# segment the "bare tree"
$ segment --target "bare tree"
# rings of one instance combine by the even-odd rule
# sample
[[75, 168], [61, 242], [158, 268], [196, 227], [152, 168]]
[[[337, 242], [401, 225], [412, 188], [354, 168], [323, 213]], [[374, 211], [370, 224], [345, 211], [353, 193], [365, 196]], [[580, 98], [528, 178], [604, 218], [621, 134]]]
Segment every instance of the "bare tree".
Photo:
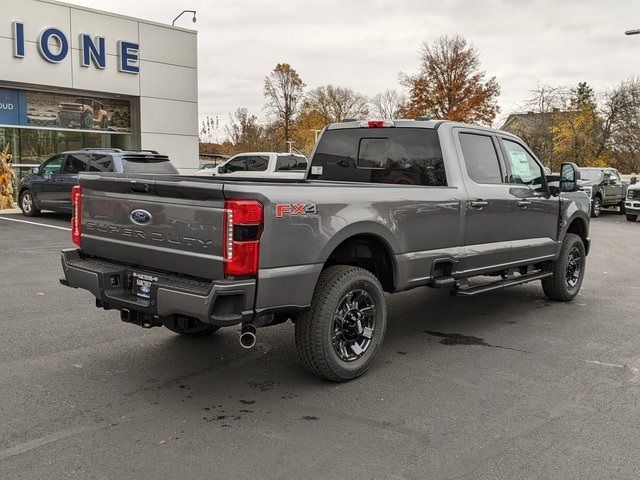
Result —
[[296, 71], [288, 63], [279, 63], [270, 74], [265, 77], [263, 92], [266, 99], [265, 108], [277, 117], [282, 123], [284, 131], [284, 138], [285, 142], [289, 140], [291, 127], [295, 117], [298, 112], [300, 100], [302, 99], [304, 87], [306, 86]]
[[349, 88], [328, 85], [318, 87], [310, 91], [305, 98], [303, 108], [306, 111], [315, 111], [324, 122], [326, 124], [331, 123], [340, 122], [348, 118], [362, 118], [368, 115], [368, 101], [367, 97], [354, 91]]
[[238, 109], [232, 114], [230, 114], [229, 123], [224, 127], [231, 143], [236, 151], [257, 151], [262, 150], [265, 142], [264, 128], [258, 122], [256, 115], [249, 114], [248, 109], [243, 107]]
[[399, 117], [400, 109], [406, 101], [406, 97], [395, 90], [386, 89], [384, 92], [376, 94], [371, 100], [373, 114], [380, 119], [391, 119]]
[[499, 111], [497, 99], [500, 93], [500, 88], [494, 76], [485, 81], [485, 72], [480, 69], [479, 52], [460, 35], [439, 37], [431, 44], [425, 42], [422, 47], [420, 71], [415, 75], [401, 74], [401, 84], [409, 89], [409, 99], [406, 106], [402, 109], [402, 114], [408, 117], [425, 115], [436, 118], [490, 125]]
[[217, 135], [219, 127], [219, 120], [218, 116], [213, 117], [208, 115], [201, 123], [200, 134], [200, 142], [207, 143], [217, 143]]

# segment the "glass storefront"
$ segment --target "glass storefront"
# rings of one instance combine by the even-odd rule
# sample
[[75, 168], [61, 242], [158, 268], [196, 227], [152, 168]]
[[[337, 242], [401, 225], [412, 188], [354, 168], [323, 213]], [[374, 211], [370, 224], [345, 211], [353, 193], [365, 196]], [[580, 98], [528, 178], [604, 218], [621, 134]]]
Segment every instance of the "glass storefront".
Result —
[[58, 153], [86, 148], [108, 148], [131, 149], [136, 147], [132, 131], [131, 112], [131, 100], [122, 98], [106, 98], [55, 92], [46, 92], [5, 87], [0, 88], [0, 149], [8, 148], [12, 156], [12, 161], [16, 174], [16, 187], [32, 168], [38, 165], [51, 156]]
[[134, 148], [131, 134], [115, 134], [96, 132], [84, 132], [69, 130], [36, 129], [26, 128], [0, 127], [0, 149], [4, 149], [7, 145], [12, 156], [12, 161], [16, 175], [14, 191], [17, 195], [17, 188], [22, 178], [28, 174], [31, 168], [38, 165], [51, 156], [57, 153], [85, 148], [109, 148], [130, 149]]

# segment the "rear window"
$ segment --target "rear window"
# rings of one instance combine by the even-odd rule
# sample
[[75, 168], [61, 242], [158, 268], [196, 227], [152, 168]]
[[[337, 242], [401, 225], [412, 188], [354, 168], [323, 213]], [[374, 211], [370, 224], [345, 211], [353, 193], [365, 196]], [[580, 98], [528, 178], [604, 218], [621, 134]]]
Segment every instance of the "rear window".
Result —
[[435, 186], [446, 186], [447, 182], [442, 153], [437, 132], [431, 129], [417, 128], [393, 128], [371, 129], [348, 129], [328, 130], [322, 136], [314, 154], [310, 179], [314, 179], [374, 183], [381, 183]]
[[276, 171], [304, 171], [307, 167], [307, 163], [306, 158], [293, 155], [278, 155], [276, 165]]
[[139, 173], [162, 174], [179, 174], [178, 170], [173, 166], [168, 157], [164, 156], [136, 155], [127, 155], [122, 157], [123, 173]]

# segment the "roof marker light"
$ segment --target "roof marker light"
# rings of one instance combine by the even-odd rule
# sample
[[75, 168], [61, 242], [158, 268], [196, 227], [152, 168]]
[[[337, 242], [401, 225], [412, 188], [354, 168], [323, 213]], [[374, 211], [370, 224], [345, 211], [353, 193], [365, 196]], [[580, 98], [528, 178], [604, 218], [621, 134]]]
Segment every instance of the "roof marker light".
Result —
[[367, 121], [364, 121], [360, 123], [360, 127], [365, 128], [375, 128], [394, 127], [395, 125], [393, 121], [387, 120], [371, 120]]

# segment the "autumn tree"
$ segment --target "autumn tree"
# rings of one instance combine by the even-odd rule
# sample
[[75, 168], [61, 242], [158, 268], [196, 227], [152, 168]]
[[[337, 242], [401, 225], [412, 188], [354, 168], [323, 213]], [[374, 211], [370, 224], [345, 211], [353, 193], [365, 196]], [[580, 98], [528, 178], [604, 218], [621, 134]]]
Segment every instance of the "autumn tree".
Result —
[[398, 118], [400, 115], [401, 108], [406, 102], [406, 98], [395, 90], [386, 89], [384, 92], [374, 95], [371, 99], [372, 112], [375, 117], [381, 119], [391, 119]]
[[325, 124], [340, 122], [350, 118], [363, 118], [368, 115], [369, 107], [367, 97], [354, 91], [350, 88], [328, 85], [318, 87], [307, 93], [304, 100], [302, 109], [306, 111], [315, 111]]
[[557, 168], [562, 162], [574, 162], [581, 166], [594, 166], [603, 167], [608, 165], [610, 157], [610, 152], [608, 148], [610, 134], [605, 127], [605, 120], [599, 111], [594, 91], [586, 82], [582, 82], [575, 88], [571, 89], [567, 102], [568, 108], [566, 112], [556, 120], [551, 128], [553, 136], [554, 161], [552, 166]]
[[285, 142], [289, 140], [291, 127], [298, 112], [303, 95], [305, 84], [300, 77], [296, 70], [286, 63], [278, 63], [270, 74], [265, 77], [263, 91], [266, 100], [265, 109], [275, 116], [282, 125], [283, 129], [283, 134]]
[[612, 151], [612, 164], [622, 172], [627, 173], [640, 173], [640, 80], [633, 78], [622, 82], [606, 93], [603, 108], [606, 115], [605, 131], [610, 131], [610, 143]]
[[401, 74], [401, 83], [409, 92], [409, 100], [400, 113], [406, 117], [427, 116], [435, 118], [490, 125], [499, 111], [497, 99], [501, 91], [495, 77], [485, 80], [486, 74], [481, 70], [478, 51], [461, 36], [441, 36], [431, 44], [424, 42], [420, 57], [421, 63], [419, 72], [414, 75]]

